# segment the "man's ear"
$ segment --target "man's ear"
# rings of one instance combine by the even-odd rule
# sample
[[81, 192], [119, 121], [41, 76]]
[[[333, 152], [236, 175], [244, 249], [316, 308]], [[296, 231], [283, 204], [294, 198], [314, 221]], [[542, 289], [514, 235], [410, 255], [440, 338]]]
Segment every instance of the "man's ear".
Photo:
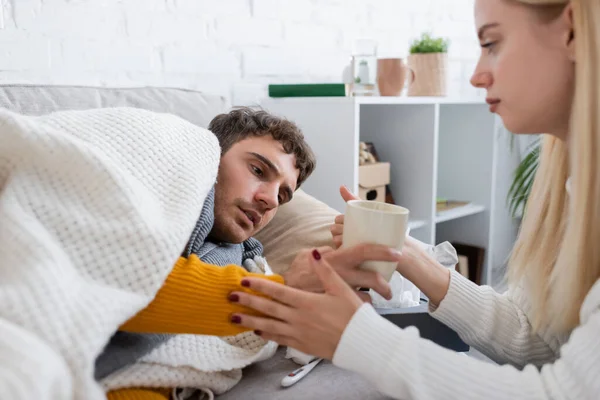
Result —
[[570, 2], [565, 8], [561, 17], [563, 20], [566, 28], [565, 39], [565, 44], [569, 59], [573, 62], [576, 62], [575, 49], [575, 37], [573, 15], [573, 8]]

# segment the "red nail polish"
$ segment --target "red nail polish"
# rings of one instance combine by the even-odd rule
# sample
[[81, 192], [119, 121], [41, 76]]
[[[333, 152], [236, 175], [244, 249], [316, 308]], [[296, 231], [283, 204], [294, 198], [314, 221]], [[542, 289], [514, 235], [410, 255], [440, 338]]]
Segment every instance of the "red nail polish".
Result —
[[317, 249], [313, 250], [312, 254], [315, 260], [317, 260], [317, 261], [321, 259], [321, 256]]
[[237, 294], [233, 293], [231, 293], [228, 297], [229, 301], [234, 302], [238, 302], [239, 300], [239, 296]]
[[241, 283], [242, 286], [245, 287], [250, 287], [250, 282], [247, 280], [242, 280]]
[[255, 330], [254, 332], [257, 336], [261, 336], [262, 335], [262, 331], [258, 330]]
[[237, 315], [233, 315], [231, 318], [231, 322], [235, 324], [237, 324], [241, 323], [241, 317]]

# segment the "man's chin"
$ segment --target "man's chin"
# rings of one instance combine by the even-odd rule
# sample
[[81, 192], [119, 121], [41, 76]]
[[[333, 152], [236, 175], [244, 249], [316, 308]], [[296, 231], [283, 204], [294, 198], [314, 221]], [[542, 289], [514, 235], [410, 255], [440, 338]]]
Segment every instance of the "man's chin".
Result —
[[225, 242], [235, 244], [240, 244], [244, 242], [244, 241], [248, 239], [249, 238], [236, 236], [235, 237], [231, 237], [231, 239]]
[[251, 237], [251, 233], [250, 233], [242, 227], [236, 224], [236, 225], [227, 230], [222, 233], [222, 237], [220, 241], [228, 243], [237, 244], [242, 243]]

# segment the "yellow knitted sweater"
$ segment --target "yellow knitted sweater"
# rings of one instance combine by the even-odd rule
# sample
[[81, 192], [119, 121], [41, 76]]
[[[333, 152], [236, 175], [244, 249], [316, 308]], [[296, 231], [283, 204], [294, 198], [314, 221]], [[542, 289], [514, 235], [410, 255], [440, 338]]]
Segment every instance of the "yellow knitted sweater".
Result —
[[[277, 275], [268, 276], [250, 273], [238, 265], [222, 267], [203, 263], [195, 254], [187, 258], [179, 258], [172, 271], [152, 302], [144, 309], [120, 327], [120, 330], [139, 333], [201, 334], [219, 336], [231, 336], [248, 330], [230, 323], [230, 316], [234, 313], [243, 313], [253, 315], [260, 315], [255, 311], [228, 301], [228, 295], [233, 291], [240, 291], [258, 294], [240, 285], [243, 277], [258, 277], [284, 284], [283, 276]], [[155, 389], [134, 388], [115, 390], [107, 394], [108, 400], [160, 400], [169, 399], [171, 388]]]

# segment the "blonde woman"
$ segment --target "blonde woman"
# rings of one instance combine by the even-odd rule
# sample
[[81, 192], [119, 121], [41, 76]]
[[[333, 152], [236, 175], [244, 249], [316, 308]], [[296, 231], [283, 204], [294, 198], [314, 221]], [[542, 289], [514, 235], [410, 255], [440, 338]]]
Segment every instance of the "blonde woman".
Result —
[[[333, 360], [333, 364], [363, 374], [382, 392], [395, 398], [414, 399], [484, 398], [489, 399], [600, 399], [600, 177], [600, 48], [600, 0], [476, 0], [475, 17], [482, 53], [471, 81], [475, 86], [486, 89], [491, 111], [499, 114], [509, 131], [521, 133], [546, 132], [541, 161], [518, 240], [509, 267], [510, 290], [502, 296], [488, 287], [478, 287], [455, 272], [448, 272], [425, 254], [409, 239], [398, 259], [398, 271], [417, 285], [432, 300], [431, 315], [456, 330], [465, 341], [498, 362], [501, 366], [456, 354], [420, 338], [416, 329], [400, 329], [379, 316], [370, 305], [362, 303], [315, 249], [313, 267], [327, 288], [324, 294], [307, 293], [263, 280], [245, 279], [242, 284], [270, 296], [274, 301], [237, 292], [232, 298], [273, 318], [239, 315], [234, 320], [266, 337], [308, 353]], [[332, 230], [339, 242], [343, 220], [339, 219]]]

